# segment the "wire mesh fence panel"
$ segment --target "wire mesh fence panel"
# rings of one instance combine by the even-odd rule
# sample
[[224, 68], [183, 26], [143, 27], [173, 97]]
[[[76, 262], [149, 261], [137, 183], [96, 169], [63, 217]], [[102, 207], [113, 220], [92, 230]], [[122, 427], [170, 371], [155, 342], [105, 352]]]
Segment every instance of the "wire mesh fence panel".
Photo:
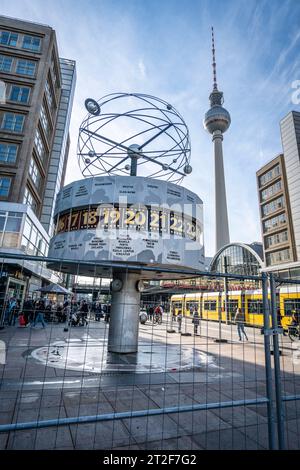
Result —
[[290, 280], [286, 283], [266, 276], [246, 276], [174, 271], [170, 280], [157, 281], [157, 274], [149, 275], [142, 290], [139, 286], [140, 275], [125, 265], [119, 267], [112, 284], [110, 270], [106, 276], [99, 275], [97, 264], [91, 266], [82, 274], [84, 261], [74, 263], [71, 274], [65, 271], [63, 260], [54, 278], [50, 276], [46, 260], [20, 255], [19, 259], [5, 255], [0, 264], [0, 360], [1, 379], [0, 394], [0, 449], [146, 449], [155, 450], [238, 449], [299, 448], [299, 378], [300, 366], [299, 331], [300, 285]]

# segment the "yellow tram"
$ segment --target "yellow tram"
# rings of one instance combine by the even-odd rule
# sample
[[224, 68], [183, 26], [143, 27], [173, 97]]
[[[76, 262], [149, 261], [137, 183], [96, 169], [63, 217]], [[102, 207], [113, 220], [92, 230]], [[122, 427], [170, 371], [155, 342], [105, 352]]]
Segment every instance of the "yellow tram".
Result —
[[[264, 323], [262, 290], [245, 290], [243, 291], [228, 291], [227, 297], [224, 292], [207, 292], [180, 294], [176, 294], [171, 297], [170, 312], [177, 316], [179, 309], [184, 316], [190, 316], [192, 311], [196, 309], [200, 318], [211, 321], [233, 321], [237, 307], [244, 311], [246, 324], [255, 327], [262, 327]], [[292, 286], [287, 287], [282, 287], [277, 290], [276, 297], [277, 305], [280, 310], [281, 322], [282, 327], [286, 330], [291, 322], [292, 313], [298, 308], [300, 312], [300, 290]]]

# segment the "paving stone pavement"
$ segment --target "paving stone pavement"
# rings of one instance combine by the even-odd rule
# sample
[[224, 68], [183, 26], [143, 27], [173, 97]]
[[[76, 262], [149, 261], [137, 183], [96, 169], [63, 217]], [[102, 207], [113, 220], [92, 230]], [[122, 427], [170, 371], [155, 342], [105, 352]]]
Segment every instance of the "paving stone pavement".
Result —
[[[94, 373], [78, 364], [78, 370], [55, 367], [54, 351], [53, 343], [67, 341], [81, 344], [83, 348], [96, 347], [99, 340], [99, 350], [106, 346], [103, 338], [107, 338], [107, 325], [102, 322], [98, 323], [90, 322], [89, 329], [74, 328], [66, 334], [61, 325], [48, 325], [45, 330], [11, 327], [0, 330], [0, 339], [6, 343], [6, 363], [0, 366], [0, 424], [5, 424], [145, 410], [188, 405], [207, 404], [231, 401], [262, 398], [266, 396], [263, 338], [259, 335], [254, 336], [257, 341], [242, 344], [233, 339], [223, 344], [216, 343], [210, 335], [193, 337], [166, 334], [166, 324], [152, 330], [147, 324], [140, 327], [140, 343], [147, 347], [150, 335], [156, 345], [156, 353], [151, 360], [155, 362], [161, 343], [163, 352], [169, 347], [191, 349], [193, 357], [208, 358], [207, 362], [196, 363], [192, 362], [189, 368], [177, 364], [160, 372], [125, 370], [121, 367], [107, 373]], [[254, 404], [246, 406], [198, 410], [154, 416], [134, 417], [108, 421], [66, 425], [0, 433], [0, 449], [66, 449], [173, 450], [236, 449], [259, 450], [268, 448], [268, 420], [266, 404]], [[292, 362], [292, 351], [286, 339], [281, 358], [283, 395], [300, 394], [300, 367]], [[285, 436], [288, 449], [300, 449], [300, 401], [291, 401], [284, 404], [285, 421]], [[45, 355], [45, 362], [39, 361], [32, 356], [32, 351], [46, 347], [52, 355]]]

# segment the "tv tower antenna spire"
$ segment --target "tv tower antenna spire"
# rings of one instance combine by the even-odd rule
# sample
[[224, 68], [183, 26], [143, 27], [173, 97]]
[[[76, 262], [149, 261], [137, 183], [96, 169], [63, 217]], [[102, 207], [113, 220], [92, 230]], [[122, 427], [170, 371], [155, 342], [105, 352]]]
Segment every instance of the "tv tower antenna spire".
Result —
[[214, 30], [213, 27], [211, 28], [212, 32], [212, 55], [213, 63], [212, 61], [213, 73], [213, 90], [218, 90], [217, 85], [216, 65], [215, 52], [214, 34]]

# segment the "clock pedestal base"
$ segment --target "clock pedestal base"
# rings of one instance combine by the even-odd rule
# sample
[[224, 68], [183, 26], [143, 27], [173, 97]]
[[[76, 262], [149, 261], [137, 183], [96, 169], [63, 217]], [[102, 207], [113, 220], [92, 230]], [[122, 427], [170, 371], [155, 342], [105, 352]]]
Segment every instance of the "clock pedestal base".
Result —
[[135, 353], [138, 349], [138, 332], [139, 324], [140, 298], [141, 294], [137, 291], [136, 286], [137, 281], [140, 279], [140, 275], [135, 273], [120, 273], [118, 272], [115, 277], [121, 280], [123, 284], [121, 290], [116, 292], [112, 291], [111, 311], [109, 328], [108, 347], [108, 352], [119, 353]]

